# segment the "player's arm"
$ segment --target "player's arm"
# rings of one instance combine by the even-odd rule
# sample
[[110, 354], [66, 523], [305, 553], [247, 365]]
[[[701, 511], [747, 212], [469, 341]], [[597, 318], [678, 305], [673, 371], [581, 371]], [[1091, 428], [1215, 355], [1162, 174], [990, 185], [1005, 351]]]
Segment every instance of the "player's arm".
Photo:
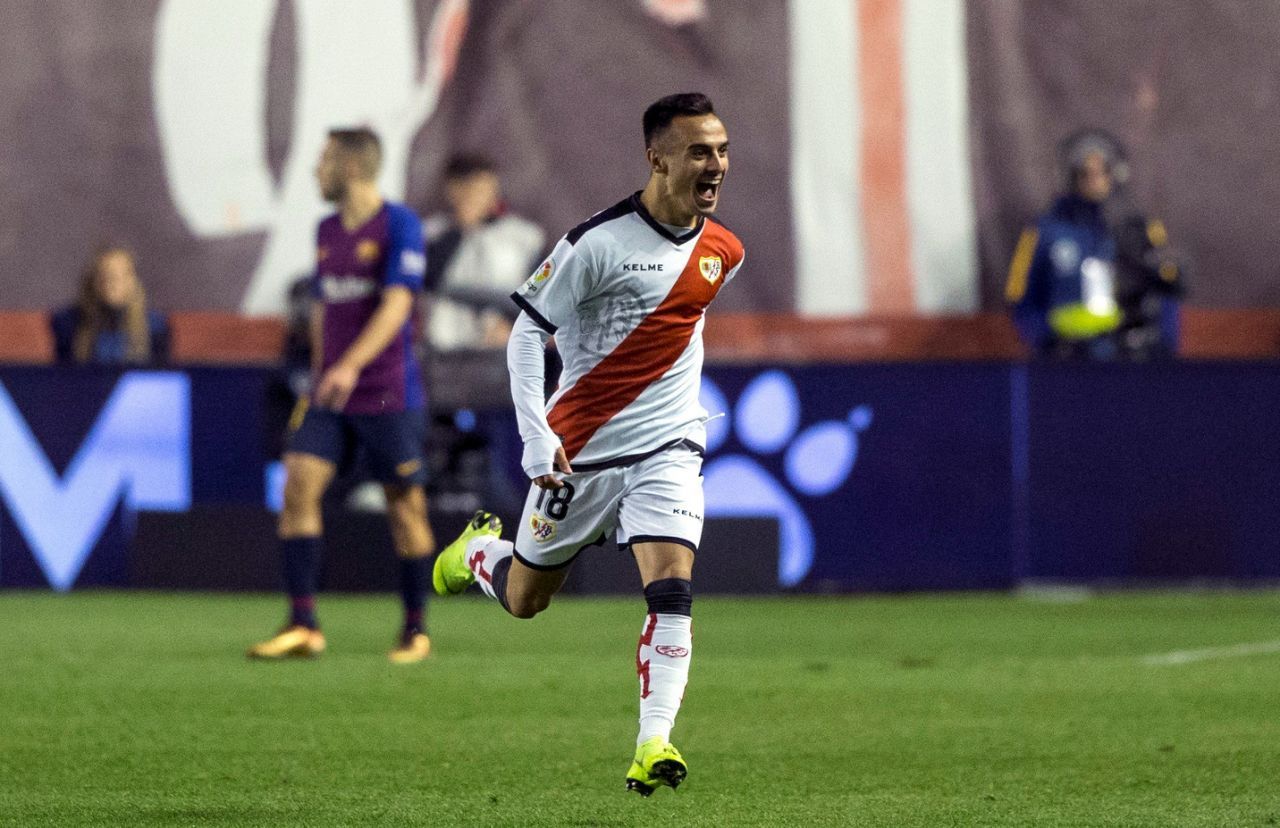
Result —
[[545, 344], [558, 328], [576, 317], [580, 305], [594, 290], [598, 268], [594, 266], [587, 239], [581, 237], [576, 245], [562, 238], [545, 261], [511, 297], [521, 310], [508, 341], [507, 354], [513, 400], [524, 445], [522, 467], [535, 484], [543, 488], [560, 488], [563, 484], [556, 473], [571, 473], [569, 461], [560, 440], [548, 424], [545, 411]]
[[316, 381], [320, 376], [323, 366], [323, 330], [325, 309], [323, 302], [315, 298], [310, 306], [309, 319], [310, 358], [312, 382]]
[[549, 426], [544, 407], [545, 365], [544, 350], [551, 335], [526, 312], [522, 312], [516, 320], [507, 344], [507, 357], [511, 388], [519, 429], [524, 445], [522, 467], [535, 484], [545, 489], [557, 489], [564, 485], [554, 472], [571, 473], [571, 468], [561, 442]]
[[413, 310], [416, 295], [422, 288], [426, 262], [421, 223], [413, 213], [403, 206], [391, 205], [388, 221], [388, 245], [383, 276], [383, 291], [378, 308], [357, 337], [338, 360], [321, 379], [315, 395], [317, 404], [339, 410], [343, 408], [356, 385], [361, 371], [387, 348], [407, 323]]
[[315, 395], [316, 404], [341, 411], [358, 382], [360, 373], [369, 363], [386, 349], [408, 320], [413, 308], [414, 294], [408, 287], [396, 285], [384, 289], [379, 306], [357, 338], [338, 360], [322, 377]]

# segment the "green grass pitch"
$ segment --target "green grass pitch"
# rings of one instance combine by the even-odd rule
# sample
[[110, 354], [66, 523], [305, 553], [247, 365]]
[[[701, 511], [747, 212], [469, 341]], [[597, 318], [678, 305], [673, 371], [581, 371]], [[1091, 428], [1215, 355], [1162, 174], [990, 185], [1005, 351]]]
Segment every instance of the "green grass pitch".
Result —
[[[319, 607], [331, 650], [312, 662], [250, 663], [243, 648], [273, 630], [283, 611], [280, 597], [101, 592], [66, 595], [0, 592], [0, 825], [152, 825], [809, 826], [1270, 826], [1280, 820], [1280, 593], [1119, 593], [1067, 603], [988, 595], [852, 598], [700, 599], [695, 602], [695, 660], [675, 739], [691, 765], [689, 780], [677, 793], [663, 788], [646, 800], [622, 790], [638, 714], [633, 650], [645, 613], [640, 599], [562, 599], [538, 620], [519, 622], [470, 597], [432, 603], [435, 654], [426, 664], [396, 667], [384, 660], [399, 613], [393, 597], [322, 596]], [[1243, 645], [1183, 664], [1148, 663], [1147, 655]]]

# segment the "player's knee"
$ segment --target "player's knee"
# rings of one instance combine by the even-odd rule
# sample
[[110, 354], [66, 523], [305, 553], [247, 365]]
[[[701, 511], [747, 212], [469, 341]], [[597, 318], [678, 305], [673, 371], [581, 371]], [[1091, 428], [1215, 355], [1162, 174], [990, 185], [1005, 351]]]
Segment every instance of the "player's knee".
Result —
[[692, 592], [691, 580], [684, 578], [665, 578], [652, 581], [643, 589], [649, 612], [654, 614], [658, 613], [691, 616]]
[[387, 515], [393, 531], [397, 531], [415, 534], [425, 534], [428, 530], [428, 525], [425, 510], [416, 509], [414, 505], [405, 503], [389, 503]]
[[424, 516], [413, 513], [406, 513], [389, 510], [388, 515], [396, 552], [400, 558], [413, 559], [429, 556], [436, 551], [436, 546], [434, 536]]
[[283, 511], [285, 515], [294, 516], [308, 514], [318, 509], [321, 497], [321, 492], [304, 481], [290, 477], [286, 484], [283, 495]]
[[531, 594], [527, 595], [507, 596], [506, 606], [511, 615], [520, 619], [531, 619], [548, 607], [551, 601], [551, 595]]
[[307, 463], [289, 457], [286, 461], [286, 479], [283, 494], [283, 508], [285, 512], [307, 511], [318, 508], [328, 481], [328, 476], [317, 470]]

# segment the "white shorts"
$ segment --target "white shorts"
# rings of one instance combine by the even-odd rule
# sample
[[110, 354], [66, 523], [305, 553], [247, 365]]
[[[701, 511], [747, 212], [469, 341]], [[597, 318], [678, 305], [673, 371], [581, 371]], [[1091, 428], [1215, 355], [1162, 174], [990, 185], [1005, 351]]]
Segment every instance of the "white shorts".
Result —
[[530, 568], [548, 570], [566, 567], [584, 547], [601, 543], [614, 531], [620, 548], [648, 540], [678, 543], [696, 551], [701, 538], [703, 522], [702, 455], [684, 445], [677, 445], [631, 465], [563, 475], [564, 488], [549, 491], [531, 484], [515, 542], [515, 557]]

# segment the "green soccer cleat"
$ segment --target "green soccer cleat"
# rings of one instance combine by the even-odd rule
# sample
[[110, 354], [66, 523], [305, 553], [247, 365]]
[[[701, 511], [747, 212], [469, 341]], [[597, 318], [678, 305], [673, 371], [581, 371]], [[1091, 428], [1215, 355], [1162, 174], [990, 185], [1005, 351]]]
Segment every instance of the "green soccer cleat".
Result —
[[665, 785], [675, 789], [683, 782], [687, 775], [687, 766], [680, 753], [674, 746], [660, 736], [656, 736], [647, 740], [637, 747], [633, 762], [626, 776], [626, 789], [646, 797], [650, 796], [658, 786]]
[[459, 537], [438, 554], [433, 565], [432, 578], [434, 591], [441, 596], [461, 593], [475, 581], [475, 574], [468, 568], [465, 558], [469, 541], [484, 536], [500, 537], [502, 529], [502, 521], [494, 514], [482, 510], [475, 513]]

